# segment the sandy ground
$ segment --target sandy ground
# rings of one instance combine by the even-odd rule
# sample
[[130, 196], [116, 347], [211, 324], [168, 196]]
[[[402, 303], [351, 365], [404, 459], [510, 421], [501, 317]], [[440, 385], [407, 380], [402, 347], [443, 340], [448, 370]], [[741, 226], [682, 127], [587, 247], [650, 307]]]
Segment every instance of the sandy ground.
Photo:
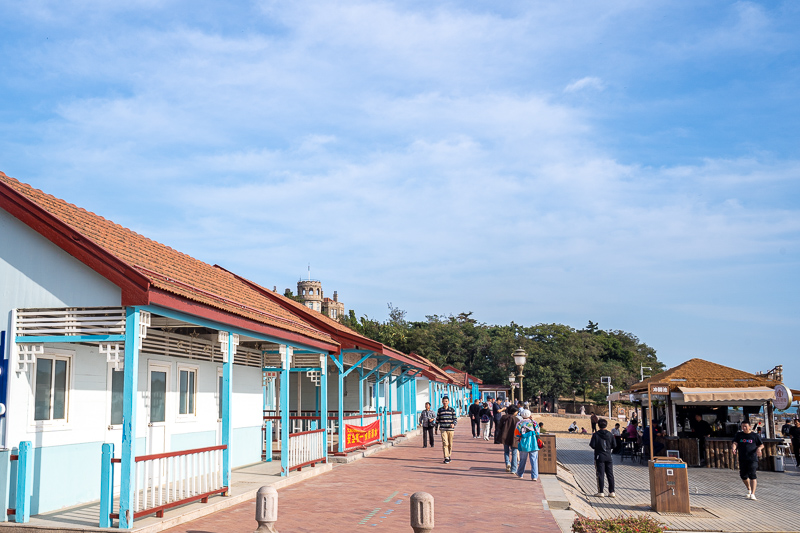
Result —
[[[537, 423], [542, 422], [545, 430], [549, 433], [557, 434], [559, 437], [582, 438], [589, 439], [591, 436], [591, 423], [588, 416], [583, 417], [574, 415], [574, 418], [567, 418], [549, 415], [537, 414], [533, 416]], [[586, 428], [588, 434], [584, 435], [578, 434], [572, 434], [568, 432], [568, 427], [573, 421], [577, 421], [578, 427]]]

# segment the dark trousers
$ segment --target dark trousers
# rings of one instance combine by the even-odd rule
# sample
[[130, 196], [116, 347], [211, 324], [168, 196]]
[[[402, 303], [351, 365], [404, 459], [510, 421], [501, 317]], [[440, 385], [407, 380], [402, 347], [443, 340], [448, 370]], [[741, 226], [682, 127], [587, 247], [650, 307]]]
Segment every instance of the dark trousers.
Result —
[[592, 432], [593, 433], [595, 433], [597, 429], [597, 422], [591, 422]]
[[471, 423], [472, 437], [476, 437], [480, 435], [480, 419], [478, 418], [475, 418], [471, 419]]
[[433, 425], [428, 427], [423, 427], [423, 447], [427, 447], [427, 441], [429, 440], [431, 448], [434, 444], [434, 429]]
[[598, 492], [602, 494], [604, 487], [604, 477], [608, 478], [608, 484], [609, 492], [615, 492], [615, 483], [613, 471], [613, 460], [596, 460], [595, 464], [596, 466], [596, 474], [597, 478]]
[[795, 456], [796, 466], [800, 468], [800, 443], [796, 442], [792, 442], [793, 447]]
[[494, 420], [492, 416], [490, 416], [489, 427], [489, 432], [491, 436], [494, 426]]

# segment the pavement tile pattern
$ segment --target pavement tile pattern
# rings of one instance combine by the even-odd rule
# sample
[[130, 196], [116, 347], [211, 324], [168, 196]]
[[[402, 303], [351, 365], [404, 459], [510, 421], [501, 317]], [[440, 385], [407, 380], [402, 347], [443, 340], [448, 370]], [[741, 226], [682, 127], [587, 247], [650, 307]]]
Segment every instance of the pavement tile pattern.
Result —
[[748, 501], [746, 488], [739, 478], [738, 471], [702, 468], [690, 468], [688, 472], [692, 515], [661, 514], [650, 511], [650, 496], [647, 464], [632, 463], [628, 458], [623, 462], [615, 455], [614, 466], [617, 499], [597, 498], [590, 496], [598, 491], [592, 453], [587, 440], [559, 438], [557, 442], [558, 461], [570, 471], [589, 502], [601, 518], [623, 516], [648, 515], [668, 525], [670, 530], [699, 531], [757, 532], [800, 531], [800, 507], [797, 503], [800, 492], [800, 473], [793, 463], [786, 466], [786, 472], [758, 472], [757, 501]]
[[[479, 533], [500, 531], [561, 532], [552, 515], [543, 504], [545, 496], [540, 482], [533, 482], [528, 478], [521, 480], [505, 472], [502, 446], [471, 438], [468, 420], [462, 418], [459, 422], [454, 440], [452, 462], [444, 465], [438, 440], [433, 448], [422, 448], [422, 439], [415, 438], [351, 464], [336, 466], [332, 472], [280, 490], [276, 529], [282, 533], [305, 532], [350, 532], [354, 531], [409, 532], [409, 499], [414, 492], [425, 491], [435, 497], [435, 532], [470, 532]], [[246, 532], [251, 533], [255, 528], [255, 504], [250, 502], [171, 529], [170, 533]]]

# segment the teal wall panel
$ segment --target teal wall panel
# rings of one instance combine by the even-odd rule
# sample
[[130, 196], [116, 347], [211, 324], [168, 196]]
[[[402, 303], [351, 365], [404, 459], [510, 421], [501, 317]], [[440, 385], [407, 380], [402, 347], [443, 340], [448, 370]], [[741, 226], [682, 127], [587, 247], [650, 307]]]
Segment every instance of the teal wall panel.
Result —
[[261, 460], [262, 444], [261, 445], [262, 433], [261, 425], [252, 427], [240, 428], [233, 428], [233, 433], [231, 447], [231, 464], [233, 468], [262, 461]]
[[33, 482], [33, 493], [31, 501], [31, 515], [38, 514], [100, 499], [100, 482], [102, 442], [87, 443], [37, 448], [34, 449]]
[[204, 431], [202, 432], [197, 432], [178, 434], [173, 434], [171, 437], [171, 446], [169, 451], [180, 451], [198, 448], [216, 446], [216, 431]]

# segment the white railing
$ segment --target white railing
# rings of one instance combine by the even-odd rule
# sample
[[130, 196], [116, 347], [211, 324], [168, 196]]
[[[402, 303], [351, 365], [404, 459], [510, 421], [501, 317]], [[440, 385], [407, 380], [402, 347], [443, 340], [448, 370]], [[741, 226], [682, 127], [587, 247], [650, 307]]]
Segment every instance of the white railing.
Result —
[[165, 509], [200, 499], [205, 501], [210, 495], [227, 491], [223, 481], [223, 452], [225, 445], [197, 449], [136, 457], [135, 487], [133, 509], [135, 518], [155, 513], [161, 515]]
[[317, 429], [317, 430], [295, 433], [289, 435], [289, 470], [298, 470], [307, 465], [323, 461], [326, 453], [326, 429]]

